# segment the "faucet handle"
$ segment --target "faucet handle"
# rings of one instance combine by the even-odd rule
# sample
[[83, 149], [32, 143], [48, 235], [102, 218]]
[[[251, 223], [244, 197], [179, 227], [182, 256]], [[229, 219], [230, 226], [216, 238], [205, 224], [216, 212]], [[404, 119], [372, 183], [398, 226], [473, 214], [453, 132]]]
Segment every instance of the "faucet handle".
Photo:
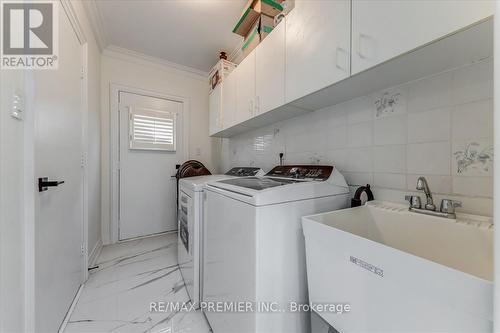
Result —
[[405, 196], [405, 200], [409, 201], [411, 209], [412, 208], [421, 208], [421, 200], [419, 196], [407, 195]]
[[455, 208], [458, 207], [462, 207], [462, 202], [449, 199], [444, 199], [441, 201], [441, 205], [440, 210], [442, 213], [447, 213], [451, 214], [455, 213]]

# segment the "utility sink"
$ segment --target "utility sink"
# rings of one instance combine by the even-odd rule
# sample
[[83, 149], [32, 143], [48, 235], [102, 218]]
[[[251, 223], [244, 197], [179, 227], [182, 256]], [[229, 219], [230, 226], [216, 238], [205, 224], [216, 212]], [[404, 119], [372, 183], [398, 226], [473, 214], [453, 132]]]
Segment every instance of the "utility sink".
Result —
[[457, 219], [448, 219], [409, 212], [407, 206], [393, 203], [371, 201], [364, 206], [304, 217], [302, 222], [305, 236], [309, 298], [311, 304], [348, 304], [350, 309], [341, 313], [318, 307], [313, 308], [323, 319], [340, 332], [491, 332], [493, 311], [493, 226], [491, 218], [461, 214], [457, 214]]

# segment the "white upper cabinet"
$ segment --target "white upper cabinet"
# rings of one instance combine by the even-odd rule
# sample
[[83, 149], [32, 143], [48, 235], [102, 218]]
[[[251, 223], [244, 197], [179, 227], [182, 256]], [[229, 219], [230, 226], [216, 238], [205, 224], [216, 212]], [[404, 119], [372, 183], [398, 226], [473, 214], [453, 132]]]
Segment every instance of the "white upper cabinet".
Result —
[[285, 22], [281, 21], [274, 29], [261, 43], [256, 50], [256, 98], [255, 102], [256, 114], [264, 113], [285, 104]]
[[[364, 95], [370, 91], [382, 89], [423, 77], [468, 63], [474, 60], [492, 56], [492, 19], [484, 20], [494, 14], [494, 0], [295, 0], [295, 7], [253, 51], [224, 80], [219, 91], [214, 91], [210, 97], [210, 134], [223, 137], [292, 117], [300, 113], [318, 109]], [[484, 21], [468, 29], [463, 29], [483, 20]], [[395, 61], [387, 61], [399, 56]], [[246, 126], [236, 126], [242, 123]]]
[[350, 0], [325, 1], [321, 0], [296, 0], [295, 7], [287, 16], [286, 27], [286, 102], [290, 102], [346, 78], [350, 75]]
[[222, 88], [220, 83], [209, 95], [209, 135], [212, 135], [222, 130]]
[[240, 123], [249, 119], [255, 115], [255, 105], [256, 85], [255, 77], [256, 55], [254, 50], [249, 54], [229, 76], [235, 75], [236, 81], [236, 123]]
[[423, 1], [365, 0], [352, 0], [352, 74], [358, 73], [373, 66], [444, 36], [494, 14], [494, 1], [464, 0], [457, 1], [443, 0]]
[[222, 128], [225, 129], [236, 124], [236, 76], [233, 72], [237, 70], [237, 68], [224, 79], [221, 85], [222, 89], [222, 108], [221, 112], [222, 124]]

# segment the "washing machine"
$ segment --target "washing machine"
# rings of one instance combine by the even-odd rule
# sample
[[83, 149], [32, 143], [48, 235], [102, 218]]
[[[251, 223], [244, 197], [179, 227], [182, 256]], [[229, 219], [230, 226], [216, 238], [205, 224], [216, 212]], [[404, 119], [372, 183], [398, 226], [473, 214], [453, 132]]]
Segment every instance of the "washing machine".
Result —
[[201, 242], [203, 238], [201, 234], [203, 221], [203, 193], [204, 187], [207, 182], [225, 179], [264, 175], [264, 173], [260, 168], [254, 167], [235, 167], [221, 175], [208, 175], [183, 178], [179, 179], [178, 208], [178, 261], [181, 274], [191, 301], [197, 307], [199, 307], [200, 301], [200, 296], [202, 268], [202, 249]]
[[301, 216], [346, 208], [350, 199], [349, 188], [342, 174], [332, 166], [304, 165], [276, 166], [263, 177], [251, 177], [213, 181], [206, 184], [204, 231], [203, 301], [202, 309], [215, 333], [232, 332], [295, 332], [299, 333], [310, 332], [310, 315], [308, 311], [300, 311], [295, 307], [308, 303], [304, 238], [301, 225]]

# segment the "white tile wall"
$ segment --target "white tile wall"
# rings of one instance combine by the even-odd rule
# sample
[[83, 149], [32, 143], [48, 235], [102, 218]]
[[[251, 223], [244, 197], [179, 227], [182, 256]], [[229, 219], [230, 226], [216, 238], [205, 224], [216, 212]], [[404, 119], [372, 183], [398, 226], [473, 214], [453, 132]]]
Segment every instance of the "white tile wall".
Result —
[[446, 141], [450, 139], [451, 127], [450, 118], [451, 120], [451, 108], [445, 107], [421, 112], [412, 113], [408, 115], [408, 143], [419, 143], [441, 141]]
[[493, 99], [488, 99], [459, 105], [454, 107], [452, 119], [453, 137], [454, 140], [482, 138], [489, 138], [493, 137]]
[[285, 153], [285, 163], [334, 164], [344, 175], [349, 184], [354, 187], [368, 183], [372, 184], [377, 197], [384, 200], [403, 201], [405, 194], [415, 191], [416, 179], [424, 174], [437, 200], [446, 197], [463, 201], [462, 211], [492, 216], [493, 118], [493, 65], [491, 58], [487, 60], [421, 79], [333, 106], [249, 132], [224, 140], [221, 149], [224, 166], [259, 165], [267, 171], [279, 163], [278, 152]]
[[369, 122], [365, 122], [353, 124], [348, 126], [347, 130], [348, 136], [348, 147], [364, 147], [372, 145], [373, 131], [373, 125], [371, 121]]
[[450, 144], [447, 140], [446, 142], [435, 142], [415, 144], [408, 144], [407, 149], [407, 169], [408, 173], [427, 175], [450, 175]]
[[452, 93], [452, 81], [453, 75], [451, 71], [446, 73], [442, 73], [430, 78], [418, 81], [410, 85], [409, 89], [408, 112], [416, 112], [440, 108], [451, 105]]
[[455, 194], [470, 196], [493, 196], [493, 183], [490, 179], [482, 177], [453, 177], [453, 188]]
[[406, 173], [407, 165], [407, 150], [405, 145], [388, 145], [386, 146], [377, 146], [373, 148], [373, 171], [379, 173]]
[[400, 116], [388, 117], [380, 119], [376, 119], [374, 123], [374, 144], [377, 145], [403, 144], [407, 143], [408, 132], [407, 115], [398, 115]]
[[354, 99], [348, 102], [343, 103], [339, 105], [340, 108], [344, 108], [347, 112], [347, 123], [351, 124], [359, 122], [370, 121], [373, 119], [373, 107], [371, 98], [368, 96], [362, 97]]

